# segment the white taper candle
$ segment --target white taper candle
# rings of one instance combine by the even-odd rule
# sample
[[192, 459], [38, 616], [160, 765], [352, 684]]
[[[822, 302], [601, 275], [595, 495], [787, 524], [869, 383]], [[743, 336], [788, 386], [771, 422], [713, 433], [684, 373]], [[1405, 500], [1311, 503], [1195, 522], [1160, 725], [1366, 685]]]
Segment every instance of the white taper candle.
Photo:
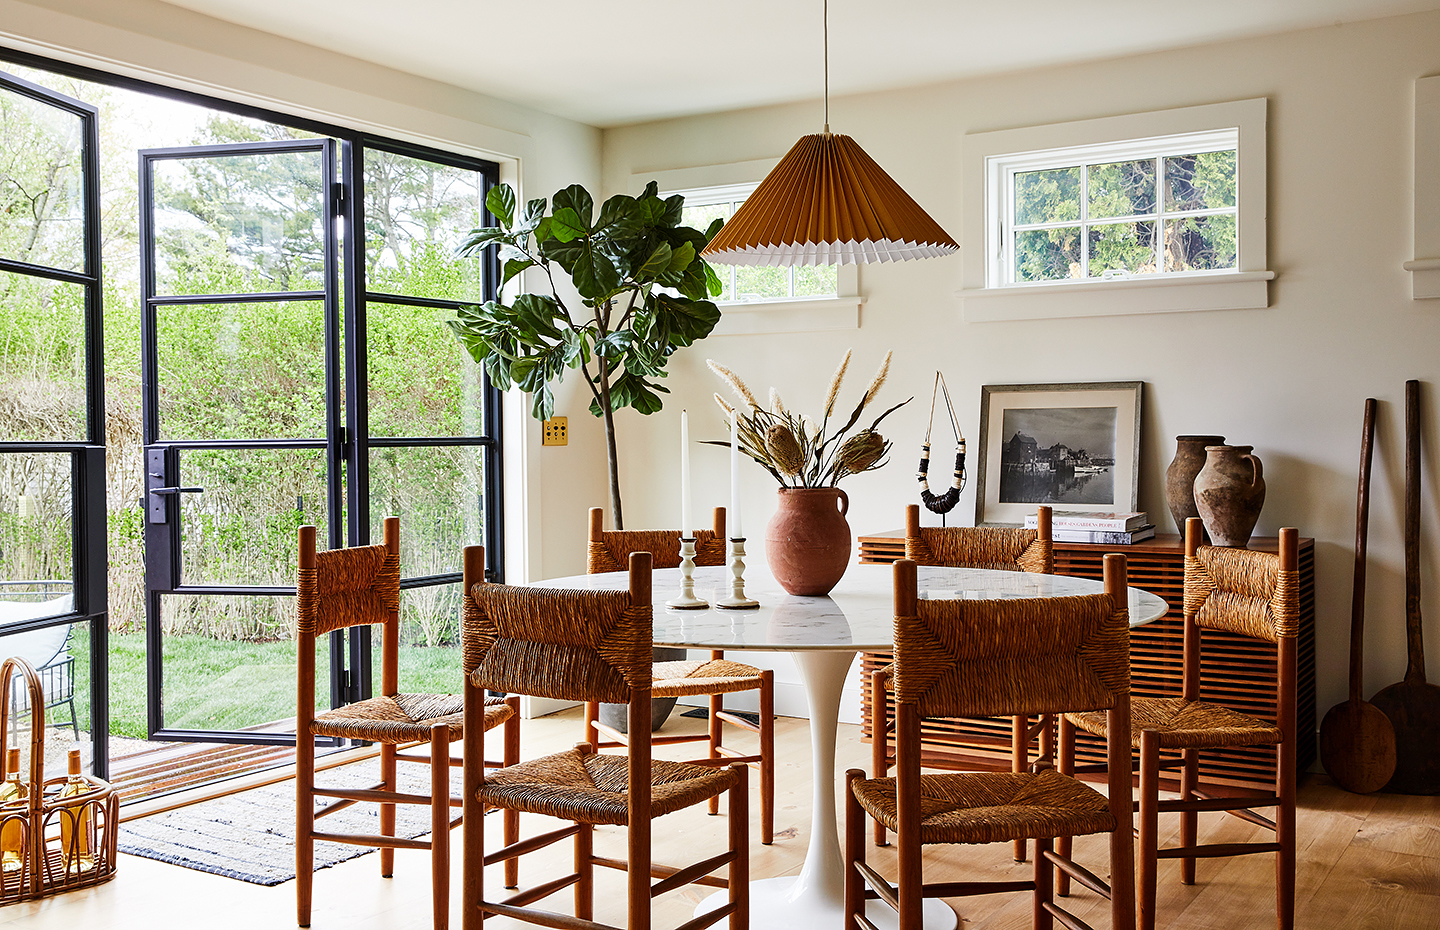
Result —
[[694, 536], [694, 529], [692, 525], [691, 500], [691, 476], [688, 421], [688, 412], [682, 409], [680, 421], [680, 435], [681, 453], [680, 457], [681, 471], [681, 538], [689, 538]]
[[740, 459], [740, 446], [738, 424], [738, 411], [732, 409], [730, 426], [731, 456], [731, 483], [730, 510], [727, 518], [729, 525], [729, 537], [734, 538], [744, 538], [741, 520], [739, 475]]

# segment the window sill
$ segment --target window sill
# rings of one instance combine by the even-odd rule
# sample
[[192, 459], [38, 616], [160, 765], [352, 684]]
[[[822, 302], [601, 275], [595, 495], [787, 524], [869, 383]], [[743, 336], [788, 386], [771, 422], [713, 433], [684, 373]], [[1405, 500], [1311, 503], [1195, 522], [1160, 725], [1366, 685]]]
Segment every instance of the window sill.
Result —
[[1417, 259], [1403, 263], [1404, 269], [1412, 273], [1412, 299], [1421, 299], [1440, 298], [1440, 259]]
[[860, 308], [866, 298], [856, 296], [828, 298], [737, 303], [720, 305], [721, 317], [711, 336], [743, 335], [859, 329]]
[[1276, 276], [1272, 270], [1188, 277], [1079, 282], [1074, 283], [960, 290], [963, 318], [968, 322], [1066, 318], [1214, 310], [1261, 309], [1268, 307], [1268, 282]]

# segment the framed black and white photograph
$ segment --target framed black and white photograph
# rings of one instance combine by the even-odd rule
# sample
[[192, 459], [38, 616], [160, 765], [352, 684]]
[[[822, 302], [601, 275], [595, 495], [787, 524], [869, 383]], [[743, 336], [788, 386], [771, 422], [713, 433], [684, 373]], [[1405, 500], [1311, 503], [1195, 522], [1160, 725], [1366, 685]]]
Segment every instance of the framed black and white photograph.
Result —
[[1142, 384], [1138, 381], [1052, 384], [982, 385], [976, 503], [976, 525], [1018, 525], [1042, 503], [1051, 506], [1055, 512], [1130, 512], [1138, 509], [1139, 439]]

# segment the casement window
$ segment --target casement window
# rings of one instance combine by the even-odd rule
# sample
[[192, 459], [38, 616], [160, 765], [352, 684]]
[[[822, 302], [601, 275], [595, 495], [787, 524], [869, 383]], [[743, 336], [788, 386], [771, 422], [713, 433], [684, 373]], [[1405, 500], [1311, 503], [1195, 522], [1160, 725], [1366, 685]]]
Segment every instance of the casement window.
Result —
[[1083, 280], [1115, 280], [1136, 276], [1234, 272], [1238, 262], [1237, 222], [1238, 211], [1237, 130], [1211, 132], [997, 157], [990, 160], [991, 188], [998, 228], [989, 279], [992, 286]]
[[967, 209], [964, 228], [964, 313], [973, 321], [1266, 307], [1271, 274], [1266, 267], [1266, 212], [1265, 99], [968, 135], [963, 167]]

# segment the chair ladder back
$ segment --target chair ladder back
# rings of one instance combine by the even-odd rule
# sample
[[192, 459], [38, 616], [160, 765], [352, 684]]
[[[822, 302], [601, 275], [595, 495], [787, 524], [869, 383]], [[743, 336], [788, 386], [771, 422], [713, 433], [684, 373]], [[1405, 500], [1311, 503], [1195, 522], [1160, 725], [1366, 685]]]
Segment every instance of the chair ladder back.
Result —
[[[587, 570], [590, 574], [627, 571], [629, 553], [643, 551], [652, 553], [654, 568], [675, 568], [681, 564], [680, 530], [650, 530], [608, 531], [604, 529], [604, 511], [597, 507], [589, 510]], [[695, 564], [702, 566], [724, 565], [726, 561], [726, 512], [724, 507], [716, 507], [713, 514], [713, 530], [697, 529]]]
[[[1110, 708], [1129, 692], [1128, 641], [1128, 603], [1102, 592], [1091, 595], [995, 600], [916, 600], [912, 616], [896, 615], [894, 692], [897, 703], [914, 703], [923, 717], [1015, 716]], [[896, 569], [896, 584], [914, 585]]]
[[978, 568], [1051, 574], [1054, 570], [1054, 556], [1051, 526], [1051, 507], [1038, 507], [1038, 528], [1033, 530], [999, 527], [924, 527], [920, 525], [919, 504], [910, 504], [906, 509], [905, 557], [922, 565]]

